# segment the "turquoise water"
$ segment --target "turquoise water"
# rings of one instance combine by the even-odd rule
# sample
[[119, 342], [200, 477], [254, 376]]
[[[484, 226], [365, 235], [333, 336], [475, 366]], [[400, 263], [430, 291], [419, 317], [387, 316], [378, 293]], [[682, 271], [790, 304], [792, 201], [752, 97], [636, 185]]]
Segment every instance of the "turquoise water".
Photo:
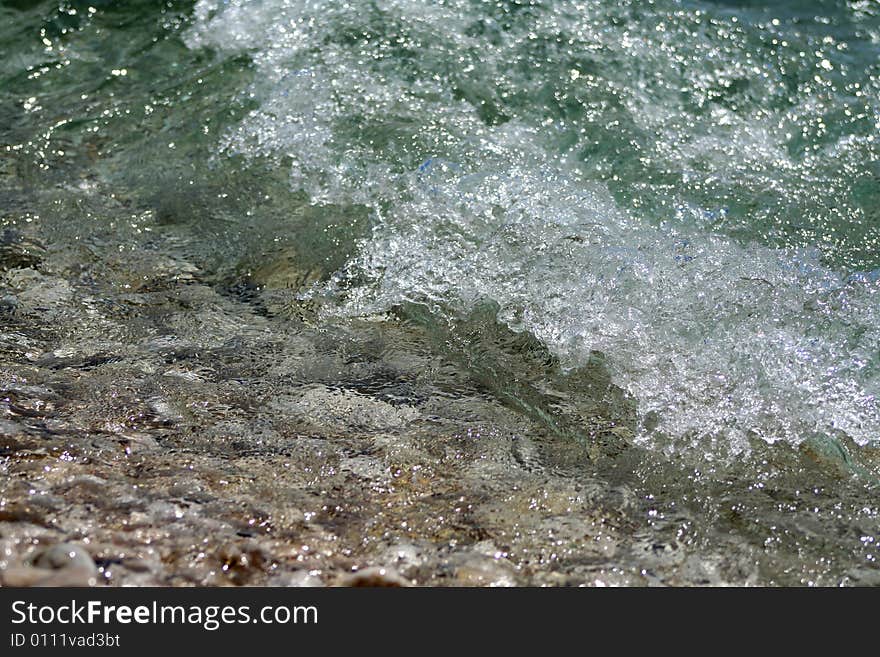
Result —
[[221, 57], [250, 56], [256, 76], [243, 94], [257, 106], [219, 137], [219, 156], [272, 157], [313, 203], [360, 204], [371, 214], [372, 232], [318, 294], [329, 296], [332, 311], [355, 315], [385, 311], [405, 301], [432, 304], [440, 315], [462, 313], [481, 299], [499, 304], [499, 322], [536, 336], [569, 367], [579, 367], [597, 350], [608, 357], [616, 381], [638, 400], [641, 416], [655, 418], [643, 440], [665, 444], [666, 436], [717, 437], [739, 451], [751, 436], [797, 443], [815, 433], [843, 432], [862, 445], [877, 436], [877, 247], [878, 17], [872, 5], [788, 3], [769, 9], [695, 3], [488, 3], [480, 2], [356, 4], [280, 3], [199, 3], [185, 40], [195, 53], [213, 48]]
[[[880, 374], [880, 5], [869, 0], [782, 2], [389, 0], [361, 3], [281, 0], [117, 3], [92, 2], [0, 2], [0, 189], [4, 228], [20, 230], [36, 216], [60, 244], [99, 236], [120, 252], [144, 248], [156, 234], [172, 236], [215, 288], [243, 295], [272, 292], [269, 312], [331, 333], [361, 320], [410, 324], [433, 336], [435, 353], [458, 363], [497, 400], [576, 444], [595, 446], [597, 434], [571, 406], [585, 405], [621, 428], [625, 447], [675, 465], [668, 472], [638, 474], [644, 487], [671, 488], [670, 499], [687, 495], [678, 467], [700, 470], [699, 514], [710, 524], [748, 499], [777, 460], [780, 498], [812, 488], [814, 475], [833, 491], [816, 542], [835, 532], [832, 507], [843, 503], [842, 523], [854, 537], [839, 559], [873, 568], [876, 493]], [[599, 440], [599, 471], [614, 470], [613, 450]], [[785, 581], [786, 556], [767, 581]], [[765, 533], [779, 518], [769, 515], [755, 521]], [[612, 393], [595, 393], [595, 371]], [[775, 501], [755, 513], [784, 514]], [[809, 474], [816, 459], [833, 474]]]

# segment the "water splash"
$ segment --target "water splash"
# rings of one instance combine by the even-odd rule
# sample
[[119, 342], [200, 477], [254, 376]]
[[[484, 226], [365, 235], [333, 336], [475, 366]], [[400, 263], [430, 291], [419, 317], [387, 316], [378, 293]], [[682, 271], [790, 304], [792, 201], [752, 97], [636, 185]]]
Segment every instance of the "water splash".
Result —
[[220, 144], [220, 152], [272, 158], [290, 167], [292, 186], [306, 191], [314, 204], [350, 203], [368, 206], [374, 214], [374, 231], [324, 289], [336, 300], [335, 312], [352, 315], [380, 312], [406, 301], [429, 304], [439, 313], [461, 313], [485, 298], [499, 304], [499, 321], [540, 338], [568, 368], [580, 366], [594, 350], [604, 352], [616, 382], [638, 400], [645, 442], [670, 451], [715, 443], [736, 454], [753, 438], [798, 443], [817, 435], [846, 435], [862, 445], [878, 436], [878, 280], [877, 164], [880, 109], [877, 56], [880, 19], [862, 3], [829, 2], [826, 17], [795, 3], [733, 13], [716, 3], [486, 2], [459, 0], [430, 4], [390, 1], [361, 4], [274, 0], [198, 2], [189, 45], [251, 56], [260, 78], [248, 91], [257, 106]]

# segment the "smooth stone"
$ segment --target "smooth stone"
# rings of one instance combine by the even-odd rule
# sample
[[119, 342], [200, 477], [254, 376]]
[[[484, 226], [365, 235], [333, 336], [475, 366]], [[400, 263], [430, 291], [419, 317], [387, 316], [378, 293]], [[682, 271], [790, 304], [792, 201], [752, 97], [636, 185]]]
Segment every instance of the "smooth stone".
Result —
[[26, 587], [37, 586], [40, 581], [50, 576], [50, 573], [43, 569], [25, 565], [18, 565], [14, 566], [10, 566], [0, 571], [0, 583], [6, 587]]
[[19, 587], [77, 587], [94, 586], [97, 582], [97, 568], [90, 554], [83, 547], [70, 543], [60, 543], [48, 547], [32, 557], [31, 562], [8, 567], [0, 573], [0, 580], [4, 586]]
[[512, 587], [517, 586], [517, 582], [512, 565], [504, 560], [490, 557], [477, 553], [458, 555], [454, 573], [456, 585], [463, 586], [496, 587]]
[[76, 568], [95, 571], [96, 566], [91, 556], [83, 547], [70, 543], [59, 543], [48, 548], [37, 555], [32, 562], [35, 567], [55, 570], [67, 568]]

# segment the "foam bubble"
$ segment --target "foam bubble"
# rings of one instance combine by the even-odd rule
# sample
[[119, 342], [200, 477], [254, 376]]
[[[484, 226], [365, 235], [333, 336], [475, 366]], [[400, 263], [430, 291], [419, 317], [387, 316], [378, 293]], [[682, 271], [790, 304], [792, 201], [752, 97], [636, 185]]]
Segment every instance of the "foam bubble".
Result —
[[259, 75], [250, 92], [258, 106], [220, 145], [220, 150], [290, 162], [292, 186], [307, 191], [314, 203], [358, 203], [374, 210], [374, 232], [329, 284], [339, 312], [351, 315], [378, 312], [408, 300], [433, 304], [442, 312], [460, 312], [486, 297], [500, 305], [499, 320], [539, 338], [569, 367], [579, 366], [595, 349], [606, 354], [616, 382], [634, 395], [646, 424], [641, 440], [667, 449], [715, 439], [736, 453], [753, 437], [797, 443], [814, 435], [844, 433], [863, 445], [879, 435], [878, 388], [877, 224], [871, 220], [878, 153], [873, 135], [880, 115], [877, 73], [858, 65], [858, 56], [876, 59], [875, 18], [851, 10], [832, 35], [788, 6], [775, 20], [756, 9], [750, 26], [707, 4], [562, 2], [547, 7], [514, 3], [384, 1], [371, 4], [276, 0], [198, 2], [189, 45], [251, 55]]

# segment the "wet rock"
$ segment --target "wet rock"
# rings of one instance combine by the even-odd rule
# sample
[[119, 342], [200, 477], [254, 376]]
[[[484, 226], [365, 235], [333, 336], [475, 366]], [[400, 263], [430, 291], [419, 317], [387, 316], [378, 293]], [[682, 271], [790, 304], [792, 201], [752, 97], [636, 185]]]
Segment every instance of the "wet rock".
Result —
[[325, 274], [320, 267], [305, 264], [301, 255], [295, 249], [285, 249], [267, 259], [252, 270], [246, 281], [251, 288], [259, 291], [259, 298], [269, 315], [278, 315], [298, 319], [309, 324], [313, 320], [316, 306], [313, 302], [299, 298], [298, 293], [319, 282]]
[[200, 273], [199, 268], [178, 255], [167, 254], [159, 252], [142, 252], [136, 251], [128, 253], [125, 261], [117, 261], [113, 263], [124, 289], [134, 292], [150, 292], [171, 288], [181, 284], [188, 284], [196, 280]]
[[428, 550], [424, 549], [413, 543], [402, 542], [391, 546], [381, 553], [381, 561], [392, 566], [399, 572], [408, 576], [412, 574], [427, 563], [429, 559], [429, 554]]
[[97, 582], [97, 568], [89, 553], [83, 547], [70, 543], [58, 543], [38, 552], [27, 562], [9, 566], [0, 573], [3, 586], [24, 587], [77, 587], [94, 586]]
[[681, 545], [676, 541], [665, 541], [651, 536], [637, 535], [631, 544], [630, 548], [641, 563], [651, 570], [659, 570], [670, 569], [683, 563], [687, 556]]
[[39, 313], [44, 320], [58, 315], [73, 297], [73, 288], [70, 283], [63, 279], [46, 276], [32, 269], [12, 269], [5, 275], [5, 283], [16, 292], [17, 301], [22, 312], [31, 315]]
[[[0, 522], [27, 523], [34, 525], [43, 526], [49, 525], [44, 515], [44, 509], [31, 505], [29, 501], [8, 503], [0, 507]], [[42, 469], [41, 465], [38, 469]]]
[[56, 570], [65, 568], [94, 569], [95, 565], [89, 553], [82, 547], [69, 543], [59, 543], [48, 548], [40, 553], [32, 560], [35, 567]]
[[255, 269], [252, 273], [251, 278], [256, 285], [270, 289], [280, 289], [299, 290], [321, 280], [323, 273], [319, 268], [310, 269], [301, 264], [302, 257], [293, 249], [289, 249], [282, 252]]
[[0, 312], [8, 312], [10, 313], [15, 311], [19, 304], [18, 300], [16, 296], [11, 294], [8, 294], [0, 296]]
[[865, 567], [858, 567], [850, 570], [843, 578], [843, 583], [852, 584], [859, 586], [874, 587], [880, 586], [880, 571]]
[[58, 484], [54, 487], [54, 491], [58, 493], [64, 493], [70, 491], [82, 494], [96, 495], [106, 493], [108, 485], [108, 481], [98, 476], [87, 474], [73, 476]]
[[338, 431], [350, 431], [354, 428], [376, 431], [398, 429], [408, 425], [420, 418], [420, 413], [414, 408], [407, 406], [395, 406], [380, 400], [345, 390], [334, 390], [321, 386], [316, 386], [289, 400], [277, 400], [273, 406], [284, 412], [297, 414], [310, 424], [327, 429]]
[[502, 587], [512, 587], [518, 585], [512, 566], [504, 560], [480, 554], [470, 554], [462, 553], [455, 558], [454, 575], [456, 586]]
[[182, 414], [174, 408], [172, 404], [166, 400], [161, 398], [156, 398], [148, 400], [149, 408], [154, 414], [157, 423], [162, 424], [172, 425], [182, 420]]
[[55, 511], [61, 509], [64, 505], [64, 500], [59, 496], [48, 494], [36, 494], [29, 497], [30, 504], [51, 511]]
[[0, 269], [24, 268], [37, 266], [46, 255], [46, 248], [36, 240], [25, 236], [13, 229], [4, 229], [0, 235]]
[[339, 464], [341, 470], [350, 472], [355, 475], [366, 480], [374, 482], [378, 484], [386, 484], [390, 482], [392, 477], [387, 466], [379, 459], [367, 456], [359, 456], [351, 459], [346, 459]]
[[205, 492], [202, 486], [197, 482], [178, 482], [168, 487], [168, 494], [171, 499], [179, 499], [188, 502], [192, 502], [200, 504], [212, 501], [213, 497]]
[[0, 571], [0, 584], [6, 587], [27, 587], [38, 586], [40, 581], [45, 579], [50, 575], [47, 571], [25, 565], [10, 565]]
[[193, 513], [184, 505], [162, 500], [155, 500], [146, 507], [147, 514], [132, 514], [132, 521], [135, 522], [148, 524], [152, 522], [159, 521], [165, 523], [174, 523]]
[[250, 583], [253, 579], [262, 575], [263, 570], [271, 560], [270, 556], [257, 542], [247, 541], [243, 543], [228, 542], [217, 549], [216, 556], [221, 565], [221, 569], [232, 582], [239, 585]]
[[139, 547], [128, 547], [111, 544], [99, 544], [93, 543], [88, 546], [91, 555], [98, 564], [117, 564], [134, 573], [146, 573], [157, 569], [159, 560], [158, 555], [149, 549]]
[[86, 369], [106, 364], [111, 362], [115, 359], [112, 355], [103, 353], [80, 353], [76, 352], [70, 353], [69, 350], [56, 350], [55, 352], [44, 354], [35, 361], [37, 365], [52, 369], [63, 369], [67, 368], [78, 369]]
[[129, 558], [124, 558], [122, 561], [123, 566], [130, 571], [137, 573], [147, 573], [152, 571], [156, 566], [143, 558], [135, 557], [131, 557]]
[[700, 555], [692, 554], [686, 558], [677, 573], [677, 577], [691, 585], [717, 587], [730, 586], [730, 582], [724, 577], [723, 568], [723, 559], [717, 555]]
[[292, 573], [280, 573], [271, 577], [267, 582], [267, 586], [288, 587], [323, 587], [324, 584], [320, 577], [314, 575], [307, 571], [296, 571]]
[[143, 454], [154, 453], [160, 449], [156, 440], [148, 434], [141, 433], [129, 434], [122, 436], [121, 443], [127, 454]]

